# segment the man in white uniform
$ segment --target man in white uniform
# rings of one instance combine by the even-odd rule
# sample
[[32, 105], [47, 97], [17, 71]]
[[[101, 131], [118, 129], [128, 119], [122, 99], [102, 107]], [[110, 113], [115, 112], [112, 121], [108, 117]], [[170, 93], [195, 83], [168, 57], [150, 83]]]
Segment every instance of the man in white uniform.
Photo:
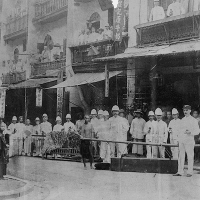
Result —
[[76, 131], [76, 127], [75, 126], [71, 121], [71, 116], [72, 115], [68, 114], [66, 116], [66, 122], [64, 124], [64, 129], [67, 134], [70, 134], [68, 133], [72, 132]]
[[50, 133], [52, 130], [52, 125], [49, 121], [48, 123], [48, 118], [47, 114], [43, 114], [43, 122], [41, 124], [41, 129], [42, 135], [46, 136], [46, 134]]
[[163, 7], [159, 6], [159, 0], [154, 0], [154, 8], [152, 8], [149, 19], [149, 21], [153, 21], [160, 20], [165, 18], [165, 13]]
[[60, 116], [57, 116], [56, 119], [56, 124], [53, 128], [53, 131], [58, 132], [62, 132], [60, 131], [64, 130], [64, 126], [62, 126], [62, 121]]
[[184, 9], [182, 4], [177, 0], [173, 0], [173, 3], [168, 6], [167, 12], [167, 16], [172, 17], [170, 16], [175, 16], [185, 14], [185, 9]]
[[[134, 118], [131, 124], [130, 135], [131, 133], [134, 142], [143, 142], [144, 136], [144, 132], [143, 134], [144, 127], [146, 122], [145, 121], [142, 117], [142, 113], [143, 114], [141, 109], [137, 109], [135, 112], [136, 116], [135, 120]], [[143, 154], [143, 145], [141, 145], [133, 144], [132, 151], [132, 153], [136, 155], [137, 156], [142, 156]]]
[[17, 124], [17, 118], [18, 117], [14, 116], [13, 115], [12, 122], [8, 127], [9, 132], [10, 130], [9, 147], [9, 157], [11, 157], [17, 155], [17, 145], [16, 134], [17, 128], [16, 130]]
[[[144, 127], [144, 131], [143, 131], [146, 136], [146, 143], [151, 143], [152, 141], [152, 139], [154, 132], [155, 127], [154, 129], [155, 124], [153, 123], [155, 123], [154, 118], [154, 112], [152, 111], [151, 110], [148, 114], [149, 119], [148, 123], [147, 121]], [[147, 152], [147, 158], [151, 158], [153, 157], [152, 154], [152, 146], [148, 145], [146, 146]]]
[[103, 122], [104, 120], [103, 110], [99, 110], [98, 113], [98, 115], [99, 121]]
[[[110, 125], [110, 129], [111, 139], [114, 141], [127, 141], [124, 138], [124, 133], [128, 131], [129, 127], [124, 118], [120, 117], [119, 114], [119, 107], [115, 105], [112, 109], [113, 118], [112, 116], [109, 120]], [[116, 143], [117, 155], [117, 157], [121, 158], [121, 156], [127, 152], [127, 144], [122, 144]], [[115, 143], [111, 143], [111, 157], [114, 157], [115, 155]]]
[[184, 173], [185, 153], [187, 154], [188, 162], [188, 168], [187, 177], [191, 177], [193, 173], [194, 155], [194, 147], [195, 145], [194, 136], [199, 134], [199, 128], [198, 123], [196, 119], [190, 115], [191, 111], [191, 106], [187, 105], [186, 104], [183, 108], [183, 111], [185, 116], [181, 121], [181, 128], [179, 136], [179, 149], [178, 168], [178, 172], [173, 176], [182, 176]]
[[[167, 125], [162, 119], [162, 114], [163, 114], [161, 109], [159, 108], [158, 107], [155, 111], [155, 113], [157, 121], [155, 121], [155, 129], [153, 139], [153, 143], [159, 143], [157, 144], [167, 143], [168, 134]], [[158, 157], [158, 152], [160, 156], [160, 158], [165, 158], [165, 147], [161, 146], [153, 146], [153, 157], [156, 158]]]
[[[178, 145], [178, 138], [180, 133], [181, 127], [181, 123], [180, 125], [181, 120], [178, 118], [179, 114], [177, 109], [175, 108], [172, 109], [172, 114], [173, 120], [171, 120], [168, 126], [168, 131], [170, 134], [170, 143], [173, 144]], [[178, 159], [178, 147], [171, 147], [171, 148], [173, 159]]]
[[23, 139], [25, 128], [25, 124], [23, 122], [23, 118], [21, 115], [19, 118], [19, 121], [16, 126], [16, 134], [18, 145], [18, 150], [17, 155], [22, 155], [23, 147]]

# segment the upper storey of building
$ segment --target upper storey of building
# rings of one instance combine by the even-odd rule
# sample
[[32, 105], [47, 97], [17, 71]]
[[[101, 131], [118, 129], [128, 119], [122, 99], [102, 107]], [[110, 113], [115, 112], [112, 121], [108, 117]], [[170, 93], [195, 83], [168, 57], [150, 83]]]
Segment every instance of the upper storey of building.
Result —
[[[191, 40], [199, 38], [200, 12], [200, 0], [144, 0], [139, 8], [138, 15], [138, 24], [134, 24], [134, 27], [137, 33], [136, 44], [138, 47], [159, 45], [166, 44], [170, 44], [188, 40]], [[138, 0], [134, 1], [137, 6]]]

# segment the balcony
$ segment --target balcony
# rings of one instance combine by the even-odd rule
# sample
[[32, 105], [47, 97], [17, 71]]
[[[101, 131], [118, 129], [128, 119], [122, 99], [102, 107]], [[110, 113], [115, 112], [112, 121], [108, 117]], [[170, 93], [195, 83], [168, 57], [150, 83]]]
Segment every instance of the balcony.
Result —
[[183, 41], [188, 40], [199, 38], [200, 15], [200, 10], [195, 12], [187, 13], [188, 14], [178, 16], [170, 17], [165, 19], [142, 24], [135, 26], [135, 28], [137, 32], [137, 46], [149, 46], [166, 44], [170, 44]]
[[23, 72], [16, 72], [4, 74], [2, 76], [2, 85], [8, 85], [20, 82], [26, 80], [26, 73], [25, 71]]
[[118, 41], [114, 42], [113, 40], [105, 40], [97, 42], [84, 45], [77, 46], [71, 47], [72, 55], [72, 64], [75, 65], [82, 65], [86, 64], [91, 63], [93, 59], [98, 58], [116, 55], [116, 54], [123, 53], [127, 47], [128, 43], [128, 36], [123, 37], [123, 38], [121, 43], [117, 42]]
[[36, 63], [32, 66], [31, 70], [31, 74], [32, 78], [34, 76], [43, 75], [47, 75], [47, 71], [53, 70], [57, 70], [65, 67], [66, 65], [66, 60], [64, 59], [60, 60], [51, 62], [37, 63], [36, 65]]
[[67, 17], [67, 10], [68, 0], [49, 0], [42, 3], [37, 3], [35, 6], [35, 18], [33, 18], [33, 22], [34, 24], [41, 23], [47, 23], [58, 20], [59, 19], [63, 17]]
[[23, 15], [25, 16], [19, 16], [9, 21], [6, 25], [6, 32], [4, 36], [4, 40], [6, 41], [7, 40], [13, 40], [17, 38], [25, 36], [27, 33], [27, 15]]

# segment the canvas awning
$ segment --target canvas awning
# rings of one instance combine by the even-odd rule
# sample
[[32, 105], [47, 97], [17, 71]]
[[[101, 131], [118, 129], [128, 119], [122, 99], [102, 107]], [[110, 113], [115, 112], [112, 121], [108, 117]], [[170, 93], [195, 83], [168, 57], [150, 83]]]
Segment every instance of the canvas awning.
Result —
[[105, 57], [93, 59], [94, 62], [107, 61], [113, 61], [120, 60], [137, 57], [142, 57], [153, 56], [173, 54], [185, 53], [195, 51], [200, 51], [200, 41], [196, 40], [195, 41], [191, 41], [187, 42], [174, 44], [170, 45], [166, 45], [149, 47], [138, 48], [138, 47], [127, 48], [124, 53], [115, 55], [116, 56]]
[[28, 88], [34, 88], [41, 87], [41, 85], [47, 83], [52, 82], [57, 80], [57, 78], [42, 78], [38, 79], [29, 79], [25, 81], [15, 84], [11, 84], [9, 87], [9, 89], [13, 89]]
[[[63, 82], [48, 89], [58, 88], [71, 87], [72, 87], [80, 85], [89, 84], [105, 80], [105, 72], [101, 72], [103, 73], [78, 73], [73, 76], [69, 78]], [[114, 72], [109, 72], [109, 78], [111, 78], [121, 73], [121, 71], [112, 71]]]

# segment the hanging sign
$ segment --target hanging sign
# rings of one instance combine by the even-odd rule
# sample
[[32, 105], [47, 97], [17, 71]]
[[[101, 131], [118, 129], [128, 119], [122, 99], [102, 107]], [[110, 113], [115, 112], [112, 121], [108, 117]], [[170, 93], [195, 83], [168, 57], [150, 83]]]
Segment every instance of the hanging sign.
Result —
[[4, 118], [5, 114], [5, 105], [6, 93], [6, 89], [4, 88], [0, 88], [0, 117], [3, 118]]
[[115, 10], [115, 17], [114, 26], [115, 24], [114, 33], [114, 37], [115, 41], [120, 41], [121, 43], [122, 39], [122, 35], [124, 23], [124, 0], [118, 0], [118, 5], [116, 9]]
[[39, 88], [36, 88], [36, 107], [42, 107], [42, 98], [43, 90]]
[[[60, 116], [62, 120], [63, 106], [63, 101], [64, 89], [62, 88], [57, 88], [57, 116]], [[63, 70], [60, 70], [58, 74], [57, 84], [61, 83], [62, 81], [63, 83]]]

